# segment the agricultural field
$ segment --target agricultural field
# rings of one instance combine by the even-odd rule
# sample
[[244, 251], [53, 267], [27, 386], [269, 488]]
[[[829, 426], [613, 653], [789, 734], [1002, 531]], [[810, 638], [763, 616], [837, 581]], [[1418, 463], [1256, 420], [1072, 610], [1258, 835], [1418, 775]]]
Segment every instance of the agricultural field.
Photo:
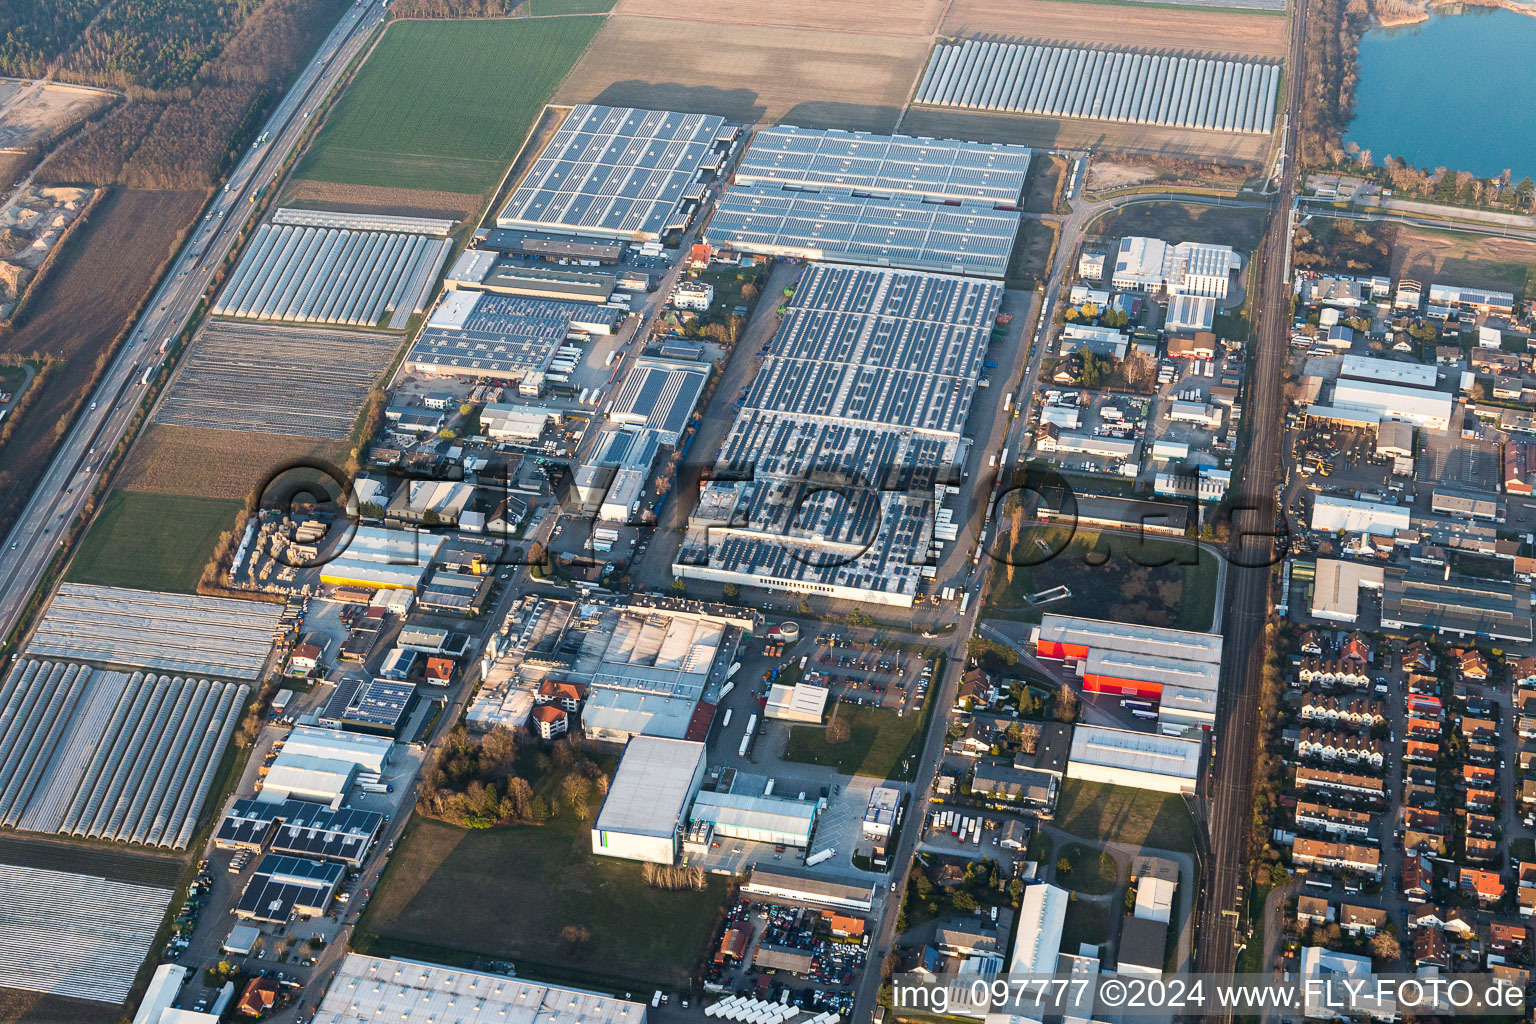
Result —
[[[941, 0], [846, 0], [832, 5], [820, 0], [784, 0], [778, 3], [766, 4], [749, 0], [698, 0], [686, 6], [686, 16], [689, 21], [865, 34], [932, 37], [938, 29], [945, 5]], [[619, 0], [614, 12], [621, 15], [678, 18], [680, 6], [672, 0]], [[553, 3], [582, 2], [578, 0], [532, 0], [534, 13], [549, 13], [544, 9]]]
[[1031, 40], [1077, 42], [1109, 47], [1124, 47], [1257, 57], [1283, 57], [1287, 51], [1287, 19], [1281, 14], [1226, 10], [1214, 11], [1204, 6], [1157, 6], [1142, 3], [1080, 2], [1049, 0], [954, 0], [943, 19], [942, 36], [998, 36]]
[[104, 501], [100, 513], [84, 537], [65, 577], [71, 582], [193, 594], [204, 567], [212, 555], [220, 533], [232, 529], [236, 515], [244, 505], [241, 500], [113, 490]]
[[243, 501], [277, 472], [302, 460], [314, 460], [339, 467], [348, 454], [345, 443], [290, 436], [154, 424], [144, 431], [126, 458], [117, 483], [124, 490], [160, 495], [205, 496]]
[[379, 187], [311, 180], [291, 180], [285, 187], [280, 205], [304, 209], [317, 209], [345, 213], [387, 213], [395, 215], [434, 218], [449, 218], [459, 221], [468, 221], [476, 217], [485, 201], [482, 194]]
[[[1168, 538], [1081, 530], [1071, 534], [1059, 527], [1026, 526], [1014, 542], [1000, 529], [996, 552], [1001, 561], [994, 571], [988, 594], [988, 614], [1020, 621], [1038, 622], [1044, 612], [1107, 618], [1132, 624], [1204, 631], [1212, 625], [1218, 568], [1217, 557], [1189, 542]], [[1030, 606], [1027, 596], [1060, 586], [1069, 587], [1072, 597], [1043, 606]], [[1044, 559], [1036, 564], [1022, 564], [1035, 559]]]
[[15, 330], [0, 340], [0, 350], [11, 353], [37, 353], [63, 361], [42, 382], [25, 418], [19, 422], [0, 454], [0, 526], [5, 530], [30, 493], [30, 483], [41, 475], [68, 423], [88, 395], [134, 315], [200, 209], [205, 197], [201, 192], [115, 190], [99, 203], [86, 224], [69, 235], [51, 270], [36, 286]]
[[[930, 40], [925, 38], [706, 23], [650, 17], [631, 17], [616, 13], [606, 20], [591, 46], [556, 93], [556, 102], [570, 104], [585, 102], [712, 113], [746, 123], [780, 121], [806, 127], [838, 127], [850, 130], [892, 132], [927, 56]], [[625, 59], [643, 53], [644, 60]]]
[[606, 13], [614, 8], [615, 0], [527, 0], [528, 16], [538, 16], [597, 14]]
[[1084, 119], [1070, 119], [913, 107], [906, 112], [901, 125], [903, 133], [928, 137], [958, 138], [1036, 146], [1139, 154], [1167, 159], [1210, 161], [1234, 164], [1259, 164], [1267, 159], [1273, 144], [1271, 135], [1225, 133]]
[[603, 20], [597, 16], [457, 22], [412, 21], [393, 24], [340, 101], [296, 171], [297, 178], [347, 185], [483, 195], [496, 187], [537, 118], [549, 94], [583, 52]]
[[[725, 882], [712, 875], [704, 891], [664, 891], [643, 882], [640, 863], [592, 855], [589, 825], [566, 813], [543, 825], [468, 829], [414, 816], [358, 927], [354, 948], [379, 955], [412, 956], [450, 964], [491, 957], [514, 959], [520, 976], [559, 982], [585, 979], [618, 987], [684, 987], [706, 947], [725, 898]], [[567, 954], [559, 936], [569, 924], [588, 928], [591, 939], [578, 950]]]
[[1408, 277], [1426, 283], [1449, 283], [1511, 292], [1519, 298], [1536, 299], [1536, 242], [1521, 239], [1480, 236], [1393, 225], [1381, 225], [1380, 235], [1390, 246], [1390, 273], [1393, 278]]

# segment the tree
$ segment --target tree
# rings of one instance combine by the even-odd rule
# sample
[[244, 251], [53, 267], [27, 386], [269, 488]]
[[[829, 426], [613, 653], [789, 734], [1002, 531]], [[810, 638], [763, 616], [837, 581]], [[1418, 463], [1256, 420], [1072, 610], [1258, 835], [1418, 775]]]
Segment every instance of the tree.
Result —
[[1401, 946], [1396, 936], [1386, 931], [1378, 931], [1372, 938], [1370, 943], [1371, 955], [1378, 960], [1383, 961], [1389, 965], [1400, 959], [1402, 954]]
[[671, 582], [670, 586], [673, 591], [680, 593], [686, 591], [687, 587], [686, 582], [682, 577], [677, 577]]
[[834, 713], [825, 730], [827, 743], [838, 744], [846, 743], [851, 737], [851, 728], [847, 720], [840, 715]]
[[584, 950], [589, 943], [591, 938], [590, 930], [586, 926], [577, 924], [570, 924], [563, 927], [559, 934], [559, 942], [567, 953], [574, 954]]
[[1536, 199], [1536, 185], [1528, 175], [1515, 188], [1514, 195], [1516, 207], [1529, 208], [1533, 205], [1533, 199]]
[[739, 588], [736, 584], [727, 582], [722, 586], [722, 596], [729, 600], [735, 600], [739, 595]]
[[1070, 876], [1072, 872], [1072, 866], [1071, 862], [1067, 857], [1063, 856], [1058, 859], [1056, 863], [1056, 871], [1059, 876]]

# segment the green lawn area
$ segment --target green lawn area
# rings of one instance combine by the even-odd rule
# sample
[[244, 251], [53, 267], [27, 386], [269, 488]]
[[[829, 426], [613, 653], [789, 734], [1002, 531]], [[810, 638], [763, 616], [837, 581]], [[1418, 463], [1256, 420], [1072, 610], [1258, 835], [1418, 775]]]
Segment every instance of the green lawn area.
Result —
[[1267, 226], [1268, 212], [1266, 208], [1238, 208], [1167, 202], [1155, 202], [1131, 206], [1094, 223], [1093, 229], [1097, 234], [1114, 237], [1136, 235], [1167, 239], [1170, 243], [1184, 241], [1229, 245], [1240, 253], [1248, 254], [1257, 248]]
[[584, 14], [596, 14], [609, 12], [618, 0], [529, 0], [529, 16], [538, 16]]
[[1188, 853], [1194, 853], [1194, 823], [1181, 796], [1067, 778], [1063, 783], [1053, 824], [1064, 831], [1083, 837]]
[[[725, 882], [713, 875], [703, 892], [670, 892], [643, 883], [640, 863], [592, 855], [588, 826], [566, 813], [542, 826], [513, 826], [482, 830], [466, 829], [415, 816], [392, 859], [360, 924], [353, 948], [381, 955], [413, 956], [453, 964], [486, 957], [512, 959], [522, 976], [615, 989], [684, 986], [706, 948], [726, 894]], [[562, 944], [561, 932], [568, 924], [587, 927], [591, 941], [574, 952]]]
[[784, 760], [830, 766], [845, 774], [869, 776], [881, 779], [901, 779], [909, 777], [911, 772], [902, 770], [902, 759], [920, 752], [923, 736], [922, 724], [927, 714], [912, 714], [899, 718], [894, 710], [868, 706], [837, 704], [836, 714], [846, 719], [850, 726], [850, 737], [845, 743], [835, 744], [827, 742], [825, 728], [808, 725], [792, 726]]
[[[1074, 533], [1059, 527], [1031, 525], [1020, 528], [1016, 541], [1010, 544], [1007, 532], [999, 534], [998, 551], [1006, 561], [994, 569], [988, 595], [988, 614], [1036, 623], [1045, 612], [1106, 618], [1135, 624], [1201, 631], [1208, 630], [1213, 620], [1218, 560], [1191, 542], [1176, 538], [1079, 530]], [[1071, 590], [1071, 597], [1033, 608], [1026, 597], [1064, 585]]]
[[245, 504], [240, 500], [157, 494], [114, 490], [108, 495], [97, 518], [85, 536], [66, 576], [74, 582], [192, 593], [221, 533], [232, 528], [236, 515]]
[[1104, 895], [1114, 891], [1117, 881], [1117, 868], [1114, 859], [1107, 852], [1076, 843], [1065, 846], [1060, 855], [1071, 865], [1071, 870], [1063, 877], [1058, 871], [1058, 883], [1073, 890], [1090, 895]]
[[1108, 940], [1110, 924], [1110, 908], [1102, 903], [1085, 900], [1072, 900], [1067, 911], [1060, 944], [1061, 951], [1075, 954], [1082, 943], [1101, 945]]
[[454, 21], [401, 21], [392, 25], [337, 106], [297, 170], [296, 177], [348, 184], [481, 194], [495, 187], [518, 151], [550, 93], [584, 50], [603, 19], [595, 17]]
[[0, 392], [13, 394], [20, 388], [27, 378], [27, 371], [22, 365], [0, 365]]

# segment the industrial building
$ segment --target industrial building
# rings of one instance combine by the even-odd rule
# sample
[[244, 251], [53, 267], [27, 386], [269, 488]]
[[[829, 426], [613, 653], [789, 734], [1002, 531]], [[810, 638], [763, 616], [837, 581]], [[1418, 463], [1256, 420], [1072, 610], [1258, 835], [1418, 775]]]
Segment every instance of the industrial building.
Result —
[[1319, 557], [1316, 562], [1316, 567], [1310, 611], [1313, 617], [1343, 623], [1357, 622], [1359, 611], [1359, 595], [1362, 588], [1380, 594], [1384, 587], [1384, 567], [1377, 565]]
[[212, 309], [214, 315], [302, 323], [374, 326], [389, 312], [391, 329], [402, 330], [413, 313], [420, 313], [454, 240], [414, 233], [356, 230], [309, 226], [261, 224]]
[[474, 291], [448, 291], [433, 309], [406, 358], [407, 371], [436, 376], [465, 376], [519, 382], [536, 373], [547, 379], [559, 348], [573, 334], [612, 334], [628, 315], [627, 309], [613, 306]]
[[663, 437], [659, 432], [641, 427], [602, 428], [587, 456], [574, 470], [571, 477], [571, 493], [578, 507], [585, 511], [596, 511], [601, 522], [625, 524], [637, 521], [651, 472], [662, 449]]
[[[910, 607], [933, 541], [934, 487], [955, 477], [969, 447], [963, 435], [1003, 291], [997, 283], [912, 272], [811, 264], [802, 276], [717, 458], [712, 481], [704, 487], [672, 569], [679, 576]], [[806, 482], [812, 469], [846, 481], [836, 488]]]
[[915, 103], [974, 110], [1104, 120], [1229, 132], [1269, 134], [1273, 129], [1281, 72], [1280, 64], [1234, 59], [1182, 57], [1126, 50], [1010, 43], [971, 39], [937, 45], [914, 98]]
[[824, 716], [830, 691], [825, 687], [801, 682], [793, 685], [774, 684], [770, 687], [764, 707], [764, 718], [820, 725]]
[[702, 783], [706, 765], [706, 749], [704, 743], [641, 735], [629, 740], [591, 832], [593, 854], [670, 865], [676, 861], [681, 833], [687, 822], [687, 812]]
[[351, 677], [338, 680], [330, 697], [317, 716], [319, 724], [326, 727], [394, 738], [398, 736], [416, 700], [417, 687], [415, 683], [396, 679]]
[[1380, 623], [1384, 629], [1429, 629], [1462, 637], [1478, 637], [1529, 644], [1533, 638], [1530, 587], [1522, 583], [1478, 579], [1420, 569], [1411, 569], [1406, 572], [1391, 572], [1386, 576]]
[[5, 988], [112, 1004], [125, 1004], [138, 972], [146, 960], [174, 893], [172, 887], [132, 883], [94, 876], [0, 862], [0, 977]]
[[592, 269], [576, 270], [506, 256], [496, 251], [472, 248], [462, 251], [445, 276], [444, 283], [449, 288], [558, 300], [597, 303], [608, 303], [617, 287], [617, 274]]
[[242, 684], [134, 672], [104, 671], [69, 663], [23, 659], [11, 670], [0, 697], [0, 823], [9, 828], [181, 849], [189, 844], [219, 761], [240, 717], [250, 688]]
[[740, 129], [717, 116], [581, 104], [573, 108], [517, 187], [496, 219], [499, 228], [524, 229], [623, 239], [655, 240], [688, 224], [684, 206], [701, 198], [707, 181], [722, 163]]
[[30, 657], [79, 660], [163, 672], [210, 676], [247, 681], [258, 680], [270, 654], [282, 607], [251, 601], [109, 587], [66, 582], [60, 586], [24, 652]]
[[255, 852], [267, 851], [297, 857], [336, 861], [359, 869], [383, 827], [384, 815], [378, 812], [351, 808], [336, 809], [303, 800], [272, 802], [248, 798], [237, 800], [221, 820], [214, 836], [214, 844], [221, 849], [242, 849]]
[[1352, 354], [1346, 354], [1342, 359], [1339, 375], [1340, 379], [1369, 382], [1374, 381], [1402, 387], [1433, 391], [1437, 386], [1438, 371], [1434, 365], [1417, 363]]
[[1380, 419], [1394, 419], [1409, 422], [1421, 428], [1443, 432], [1448, 429], [1454, 405], [1454, 397], [1450, 393], [1413, 386], [1403, 386], [1378, 380], [1351, 379], [1342, 376], [1335, 382], [1332, 404], [1335, 408], [1358, 410], [1369, 413]]
[[1203, 744], [1198, 740], [1173, 736], [1078, 724], [1075, 728], [1067, 770], [1067, 778], [1179, 794], [1189, 794], [1195, 791]]
[[759, 864], [752, 868], [749, 879], [741, 888], [744, 893], [851, 910], [867, 913], [872, 909], [875, 892], [874, 885], [861, 879], [841, 878], [803, 869]]
[[1048, 884], [1038, 883], [1026, 885], [1021, 896], [1014, 942], [1010, 956], [1008, 973], [1012, 975], [1055, 975], [1070, 894], [1067, 890]]
[[757, 131], [734, 173], [735, 184], [768, 184], [809, 190], [831, 188], [928, 200], [965, 200], [1007, 205], [1018, 203], [1030, 165], [1031, 149], [1016, 145], [922, 138], [780, 125]]
[[994, 278], [1003, 278], [1021, 219], [1019, 212], [971, 202], [951, 205], [901, 197], [874, 196], [840, 190], [805, 191], [768, 184], [734, 184], [725, 191], [704, 231], [710, 245], [749, 253], [806, 260], [893, 267]]
[[663, 444], [675, 446], [690, 422], [709, 375], [707, 367], [687, 366], [647, 359], [635, 361], [607, 412], [610, 422], [653, 430]]
[[313, 1017], [312, 1024], [374, 1024], [383, 1019], [416, 1022], [447, 1022], [459, 1019], [477, 1024], [646, 1024], [648, 1006], [644, 1001], [629, 1001], [589, 991], [548, 985], [504, 974], [491, 974], [411, 960], [395, 960], [349, 952], [343, 959]]
[[709, 824], [715, 836], [807, 849], [818, 810], [815, 800], [800, 800], [768, 795], [755, 795], [747, 793], [705, 791], [698, 794], [690, 812], [690, 822]]
[[1120, 240], [1112, 273], [1112, 285], [1119, 290], [1155, 293], [1166, 291], [1170, 296], [1194, 296], [1222, 300], [1227, 297], [1232, 273], [1241, 269], [1242, 259], [1231, 247], [1205, 243], [1183, 242], [1171, 245], [1160, 239], [1128, 235]]
[[257, 799], [275, 804], [290, 799], [303, 799], [339, 808], [358, 772], [382, 773], [394, 745], [390, 738], [324, 728], [298, 726], [291, 731], [263, 779]]
[[348, 869], [341, 863], [270, 854], [260, 861], [234, 909], [237, 918], [286, 925], [294, 915], [324, 916]]
[[1410, 529], [1412, 510], [1408, 507], [1320, 494], [1314, 497], [1310, 525], [1312, 529], [1330, 532], [1363, 532], [1373, 536], [1392, 537], [1400, 530]]
[[421, 531], [369, 526], [356, 527], [343, 552], [324, 564], [321, 570], [321, 583], [378, 590], [399, 589], [415, 591], [422, 585], [433, 558], [445, 539], [442, 535]]
[[1169, 331], [1209, 332], [1213, 328], [1216, 309], [1216, 299], [1208, 295], [1178, 294], [1170, 299], [1164, 326]]
[[889, 839], [894, 829], [900, 810], [902, 798], [900, 791], [889, 787], [877, 786], [871, 790], [868, 802], [861, 824], [861, 831], [864, 838], [882, 842]]
[[1431, 305], [1456, 308], [1485, 313], [1510, 314], [1513, 310], [1515, 296], [1508, 292], [1471, 288], [1453, 285], [1434, 284], [1430, 287], [1428, 300]]
[[1051, 614], [1045, 614], [1034, 635], [1037, 657], [1065, 661], [1079, 672], [1085, 692], [1116, 694], [1159, 702], [1159, 723], [1184, 728], [1210, 728], [1214, 726], [1223, 639], [1218, 635]]

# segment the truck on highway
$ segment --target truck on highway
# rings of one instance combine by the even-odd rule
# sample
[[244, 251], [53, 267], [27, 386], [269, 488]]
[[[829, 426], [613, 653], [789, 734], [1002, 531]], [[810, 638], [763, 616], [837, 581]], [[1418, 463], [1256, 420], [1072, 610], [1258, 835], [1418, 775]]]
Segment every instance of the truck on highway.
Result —
[[156, 375], [159, 369], [159, 365], [157, 364], [146, 368], [141, 377], [140, 382], [141, 386], [145, 386], [149, 385]]

